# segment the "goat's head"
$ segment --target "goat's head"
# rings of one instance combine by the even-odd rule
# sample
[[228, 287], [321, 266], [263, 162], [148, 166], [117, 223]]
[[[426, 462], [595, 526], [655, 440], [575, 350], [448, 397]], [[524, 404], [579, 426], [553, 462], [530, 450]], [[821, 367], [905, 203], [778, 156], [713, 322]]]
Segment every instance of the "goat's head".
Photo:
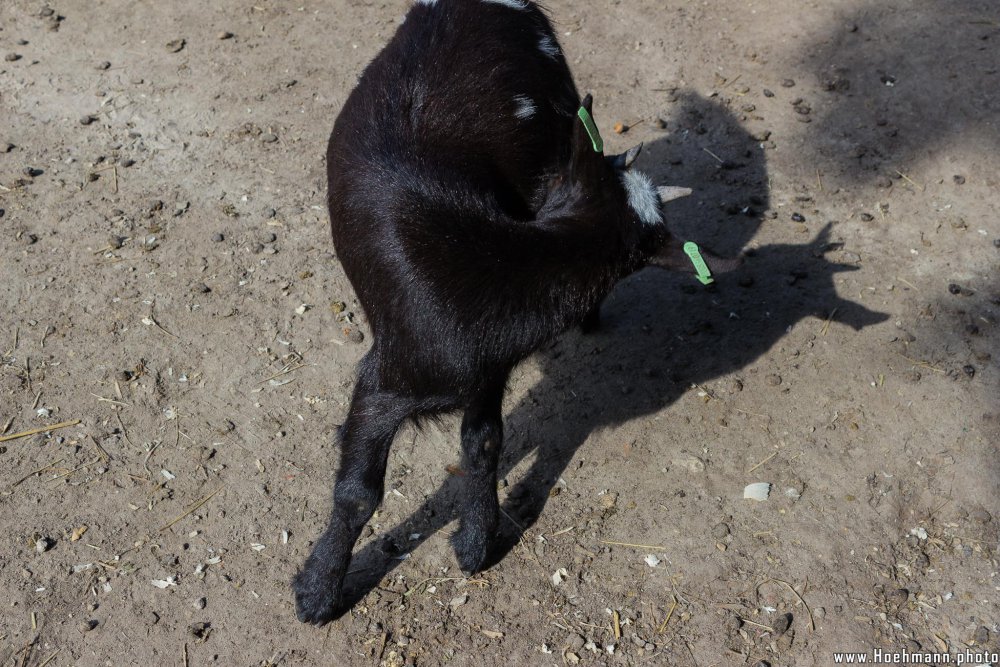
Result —
[[[583, 218], [622, 230], [623, 240], [641, 259], [641, 263], [691, 273], [700, 272], [683, 242], [672, 237], [665, 222], [663, 208], [667, 202], [691, 194], [691, 189], [672, 186], [656, 187], [648, 176], [631, 168], [642, 149], [642, 143], [618, 155], [604, 155], [602, 141], [592, 121], [592, 96], [588, 95], [582, 100], [580, 112], [574, 123], [569, 170], [556, 177], [553, 190], [541, 213], [545, 216]], [[722, 273], [741, 266], [742, 258], [724, 259], [704, 249], [699, 249], [701, 258], [712, 273]]]

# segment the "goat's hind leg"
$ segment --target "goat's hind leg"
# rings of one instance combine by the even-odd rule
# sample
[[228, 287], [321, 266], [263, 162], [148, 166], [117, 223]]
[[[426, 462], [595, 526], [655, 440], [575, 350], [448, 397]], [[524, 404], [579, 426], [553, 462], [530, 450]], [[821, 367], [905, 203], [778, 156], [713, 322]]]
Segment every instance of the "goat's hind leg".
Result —
[[497, 493], [497, 468], [503, 437], [501, 406], [506, 380], [506, 377], [495, 383], [469, 406], [464, 415], [461, 428], [461, 441], [463, 456], [464, 492], [460, 500], [462, 506], [459, 529], [452, 535], [452, 543], [461, 568], [465, 573], [473, 573], [482, 569], [486, 562], [488, 551], [497, 527], [499, 512]]
[[322, 624], [341, 614], [341, 597], [343, 582], [351, 557], [353, 547], [363, 527], [371, 517], [382, 499], [387, 458], [392, 441], [402, 422], [410, 415], [414, 403], [411, 399], [383, 391], [363, 376], [357, 384], [348, 417], [341, 431], [342, 440], [341, 462], [334, 489], [334, 505], [329, 524], [293, 582], [298, 618], [304, 622]]

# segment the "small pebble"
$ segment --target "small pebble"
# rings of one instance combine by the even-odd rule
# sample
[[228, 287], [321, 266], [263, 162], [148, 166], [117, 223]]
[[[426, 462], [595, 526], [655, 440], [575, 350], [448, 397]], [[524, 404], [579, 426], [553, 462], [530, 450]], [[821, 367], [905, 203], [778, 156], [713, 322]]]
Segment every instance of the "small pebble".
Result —
[[352, 327], [344, 327], [343, 333], [349, 342], [356, 344], [363, 342], [364, 338], [364, 334], [359, 329]]
[[870, 222], [874, 220], [874, 216], [868, 213], [861, 213], [860, 216], [861, 219], [866, 222]]
[[714, 526], [712, 530], [712, 534], [713, 538], [719, 540], [724, 538], [730, 534], [730, 527], [725, 523], [719, 523]]
[[206, 598], [202, 597], [197, 599], [193, 602], [193, 608], [200, 610], [205, 609], [207, 602]]
[[897, 607], [904, 605], [909, 600], [909, 591], [905, 588], [899, 588], [889, 593], [886, 597], [889, 603]]
[[12, 151], [15, 147], [15, 145], [11, 143], [7, 142], [0, 142], [0, 153], [8, 153]]
[[171, 53], [176, 53], [182, 50], [186, 44], [186, 39], [176, 39], [168, 42], [165, 46], [166, 50]]
[[774, 92], [770, 90], [766, 88], [762, 90], [763, 94], [766, 98], [772, 98], [775, 96]]
[[35, 551], [40, 554], [45, 552], [52, 548], [54, 541], [48, 537], [43, 536], [39, 537], [35, 541]]
[[235, 35], [231, 32], [227, 31], [222, 31], [217, 34], [217, 39], [222, 40], [226, 40], [230, 39]]
[[910, 383], [916, 383], [920, 381], [922, 377], [921, 373], [915, 370], [911, 370], [903, 373], [904, 380]]
[[93, 630], [98, 626], [98, 621], [94, 619], [89, 619], [91, 620], [86, 620], [79, 623], [78, 626], [79, 631], [84, 634], [88, 633]]
[[976, 370], [973, 365], [963, 365], [963, 371], [970, 379], [975, 376]]
[[974, 633], [973, 639], [976, 644], [980, 646], [984, 646], [988, 644], [990, 636], [990, 632], [988, 628], [984, 626], [979, 626]]
[[261, 135], [261, 140], [265, 143], [273, 143], [278, 141], [278, 136], [271, 132], [267, 132]]
[[782, 87], [790, 88], [795, 86], [796, 84], [794, 80], [789, 78], [788, 79], [784, 79], [781, 83]]
[[979, 523], [983, 524], [987, 524], [992, 520], [992, 516], [989, 511], [979, 508], [972, 511], [969, 515], [971, 519]]
[[106, 70], [110, 69], [111, 65], [112, 64], [108, 61], [104, 61], [97, 63], [96, 68], [96, 69], [101, 70]]
[[22, 171], [23, 174], [31, 178], [34, 178], [44, 173], [41, 169], [36, 168], [32, 167], [25, 167]]
[[628, 131], [629, 127], [625, 124], [621, 122], [617, 122], [613, 127], [613, 131], [617, 134], [622, 134]]
[[82, 125], [87, 126], [91, 124], [96, 120], [94, 116], [89, 114], [80, 117], [79, 122]]
[[121, 370], [123, 371], [118, 371], [115, 375], [116, 380], [123, 382], [129, 382], [133, 377], [133, 372], [126, 370]]
[[768, 374], [765, 379], [766, 383], [771, 386], [777, 386], [782, 383], [782, 379], [780, 375], [774, 374]]
[[996, 238], [998, 239], [994, 239], [993, 243], [994, 247], [999, 248], [1000, 248], [1000, 238]]
[[277, 236], [274, 232], [270, 232], [262, 235], [261, 242], [267, 244], [275, 242], [277, 240]]
[[796, 222], [800, 223], [805, 222], [805, 217], [799, 213], [796, 212], [791, 215], [791, 219]]
[[729, 613], [725, 615], [724, 626], [728, 634], [733, 635], [737, 634], [743, 625], [742, 619], [736, 613]]
[[966, 180], [964, 176], [955, 174], [953, 177], [953, 180], [956, 185], [961, 185], [965, 184]]
[[220, 233], [216, 232], [218, 233], [213, 234], [211, 238], [212, 241], [217, 243], [222, 242], [225, 240], [224, 234]]
[[892, 179], [887, 176], [883, 175], [878, 177], [875, 182], [876, 186], [880, 188], [890, 188], [893, 184]]
[[6, 54], [4, 59], [8, 62], [15, 62], [23, 57], [19, 54], [11, 52]]
[[787, 613], [777, 617], [772, 625], [772, 631], [775, 636], [780, 636], [786, 633], [791, 626], [793, 618], [791, 614]]
[[211, 292], [211, 288], [204, 283], [198, 283], [192, 286], [192, 291], [199, 293], [207, 293]]
[[131, 167], [135, 164], [135, 160], [129, 158], [129, 159], [122, 160], [121, 165], [126, 168]]

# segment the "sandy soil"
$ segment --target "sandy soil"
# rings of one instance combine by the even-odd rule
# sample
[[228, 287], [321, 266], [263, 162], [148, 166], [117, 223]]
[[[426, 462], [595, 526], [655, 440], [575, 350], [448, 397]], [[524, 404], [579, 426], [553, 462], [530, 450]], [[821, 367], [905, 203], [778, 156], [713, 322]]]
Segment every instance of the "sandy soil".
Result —
[[[505, 410], [508, 437], [500, 492], [507, 515], [527, 529], [499, 564], [474, 579], [461, 578], [447, 542], [456, 499], [447, 466], [457, 461], [456, 420], [400, 434], [392, 454], [385, 502], [358, 547], [350, 586], [359, 600], [350, 614], [320, 630], [296, 622], [288, 583], [324, 524], [336, 455], [332, 432], [344, 415], [355, 363], [367, 347], [365, 322], [333, 253], [323, 208], [325, 136], [359, 72], [391, 34], [407, 6], [400, 2], [177, 2], [3, 0], [0, 10], [0, 423], [3, 437], [67, 421], [77, 424], [0, 442], [0, 665], [830, 665], [835, 651], [998, 651], [998, 561], [1000, 233], [995, 204], [1000, 193], [1000, 16], [991, 0], [549, 2], [580, 88], [595, 94], [595, 114], [612, 151], [647, 142], [638, 165], [661, 182], [692, 186], [697, 193], [669, 209], [677, 231], [726, 253], [754, 250], [746, 268], [707, 291], [686, 277], [645, 270], [621, 284], [604, 306], [605, 328], [592, 337], [570, 332], [517, 369]], [[743, 500], [745, 484], [772, 483], [766, 502]]]

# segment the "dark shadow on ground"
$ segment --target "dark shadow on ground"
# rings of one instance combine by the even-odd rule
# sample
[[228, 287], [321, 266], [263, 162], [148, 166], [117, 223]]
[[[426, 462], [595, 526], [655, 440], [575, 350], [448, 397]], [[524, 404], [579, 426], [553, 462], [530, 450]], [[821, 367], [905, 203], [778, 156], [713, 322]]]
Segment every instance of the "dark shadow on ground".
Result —
[[[851, 269], [825, 261], [829, 228], [804, 245], [774, 245], [758, 248], [741, 271], [720, 278], [718, 287], [703, 288], [690, 277], [647, 269], [621, 283], [603, 307], [604, 327], [594, 334], [568, 333], [539, 353], [544, 377], [505, 417], [507, 436], [499, 470], [502, 478], [533, 451], [537, 454], [527, 475], [514, 480], [502, 508], [523, 527], [530, 527], [543, 511], [551, 488], [591, 433], [663, 410], [690, 389], [691, 383], [704, 383], [752, 364], [796, 323], [807, 316], [830, 316], [857, 329], [886, 320], [886, 316], [840, 298], [834, 288], [834, 274]], [[765, 155], [728, 111], [694, 94], [679, 98], [672, 134], [650, 144], [637, 164], [658, 182], [694, 186], [695, 195], [670, 205], [667, 212], [679, 236], [704, 242], [724, 254], [734, 255], [756, 234], [769, 203]], [[350, 606], [362, 598], [394, 567], [400, 553], [420, 547], [408, 538], [412, 533], [431, 534], [453, 520], [455, 504], [461, 499], [461, 478], [449, 477], [440, 489], [405, 521], [355, 554], [344, 597]], [[516, 543], [520, 532], [511, 522], [501, 518], [504, 530], [494, 549], [493, 563], [503, 558]], [[723, 147], [732, 162], [721, 164], [701, 149], [708, 145]]]
[[995, 0], [874, 1], [839, 16], [827, 32], [829, 37], [801, 55], [824, 89], [819, 98], [805, 102], [813, 107], [814, 122], [806, 126], [810, 153], [839, 168], [841, 175], [858, 181], [880, 175], [899, 179], [898, 169], [905, 173], [908, 165], [924, 159], [947, 160], [950, 146], [960, 141], [974, 141], [986, 150], [1000, 150], [1000, 21]]

